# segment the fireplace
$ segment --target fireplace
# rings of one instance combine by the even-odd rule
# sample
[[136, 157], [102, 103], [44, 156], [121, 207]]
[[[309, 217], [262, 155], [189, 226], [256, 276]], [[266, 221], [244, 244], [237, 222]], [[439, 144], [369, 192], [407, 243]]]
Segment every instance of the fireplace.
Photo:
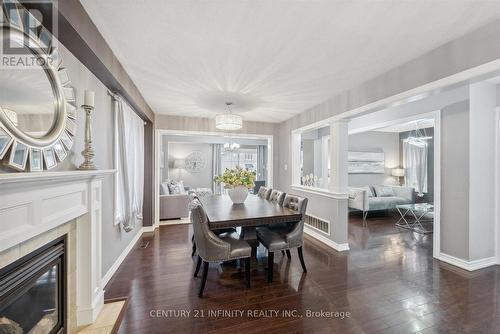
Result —
[[0, 334], [9, 333], [64, 333], [66, 329], [66, 300], [65, 296], [66, 290], [66, 236], [63, 236], [21, 258], [4, 268], [0, 269]]

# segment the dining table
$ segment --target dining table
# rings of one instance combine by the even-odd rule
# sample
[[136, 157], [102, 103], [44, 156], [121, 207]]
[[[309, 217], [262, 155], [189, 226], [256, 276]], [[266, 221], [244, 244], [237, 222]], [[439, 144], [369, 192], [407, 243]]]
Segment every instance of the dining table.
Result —
[[211, 195], [202, 197], [201, 200], [209, 221], [210, 230], [216, 230], [241, 227], [241, 231], [240, 236], [248, 242], [255, 249], [258, 245], [256, 234], [256, 227], [277, 223], [294, 223], [302, 220], [302, 215], [300, 212], [284, 207], [253, 194], [249, 194], [244, 203], [234, 205], [229, 196], [225, 195]]
[[202, 203], [209, 220], [210, 228], [213, 230], [235, 227], [253, 227], [275, 223], [290, 223], [299, 221], [302, 217], [300, 212], [281, 206], [268, 200], [263, 199], [250, 193], [244, 203], [234, 205], [229, 196], [225, 195], [211, 195], [202, 197]]

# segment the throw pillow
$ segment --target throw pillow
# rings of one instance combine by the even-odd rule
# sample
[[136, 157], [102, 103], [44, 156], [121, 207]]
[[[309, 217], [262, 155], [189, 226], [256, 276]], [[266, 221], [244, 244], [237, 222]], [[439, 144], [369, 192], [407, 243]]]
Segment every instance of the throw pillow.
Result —
[[363, 186], [365, 187], [361, 187], [360, 189], [365, 190], [367, 193], [369, 198], [370, 197], [374, 197], [374, 195], [370, 186]]
[[182, 186], [182, 182], [171, 181], [168, 185], [169, 190], [170, 194], [181, 194], [183, 189], [180, 187]]
[[380, 197], [391, 197], [395, 195], [393, 190], [392, 187], [384, 186], [380, 186], [378, 187], [377, 188], [377, 196]]
[[164, 182], [160, 184], [160, 195], [165, 195], [170, 194], [170, 189], [169, 191], [168, 183], [166, 182]]

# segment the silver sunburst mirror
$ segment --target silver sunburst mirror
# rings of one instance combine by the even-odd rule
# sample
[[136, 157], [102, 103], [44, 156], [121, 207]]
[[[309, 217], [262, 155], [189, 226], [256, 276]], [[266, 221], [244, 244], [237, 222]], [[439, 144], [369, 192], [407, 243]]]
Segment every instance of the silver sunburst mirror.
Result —
[[0, 37], [2, 61], [0, 71], [0, 158], [4, 165], [19, 171], [40, 171], [53, 168], [67, 157], [72, 147], [77, 126], [75, 121], [76, 113], [74, 89], [70, 85], [70, 80], [66, 69], [62, 67], [62, 61], [53, 36], [23, 7], [14, 1], [0, 1]]

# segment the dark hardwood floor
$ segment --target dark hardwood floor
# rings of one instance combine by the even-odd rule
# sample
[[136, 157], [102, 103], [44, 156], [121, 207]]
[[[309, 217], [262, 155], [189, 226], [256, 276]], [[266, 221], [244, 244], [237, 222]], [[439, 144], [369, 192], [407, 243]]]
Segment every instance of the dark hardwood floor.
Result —
[[[210, 266], [204, 299], [197, 298], [197, 288], [201, 278], [193, 278], [196, 261], [191, 256], [191, 225], [162, 226], [155, 234], [142, 236], [149, 242], [148, 248], [142, 249], [136, 245], [106, 288], [106, 298], [129, 296], [129, 305], [118, 333], [362, 333], [500, 333], [500, 271], [498, 266], [471, 273], [432, 259], [432, 235], [425, 236], [395, 229], [393, 217], [369, 218], [367, 228], [363, 228], [360, 218], [351, 217], [349, 227], [350, 251], [341, 253], [334, 251], [309, 237], [305, 238], [304, 255], [308, 272], [303, 274], [296, 252], [292, 252], [292, 260], [275, 254], [274, 283], [268, 284], [263, 266], [254, 264], [251, 289], [245, 289], [244, 275], [228, 274], [226, 270], [220, 276], [218, 266]], [[307, 317], [307, 310], [315, 311], [349, 312], [349, 317], [341, 318], [340, 314], [332, 314], [333, 317]], [[225, 317], [206, 313], [218, 310], [243, 310], [244, 316]], [[298, 310], [296, 314], [265, 317], [271, 315], [270, 310]], [[248, 310], [267, 310], [267, 314], [247, 315]], [[203, 318], [195, 317], [196, 310], [205, 312]], [[259, 257], [265, 256], [264, 250], [259, 248]], [[178, 311], [191, 311], [189, 315]]]

